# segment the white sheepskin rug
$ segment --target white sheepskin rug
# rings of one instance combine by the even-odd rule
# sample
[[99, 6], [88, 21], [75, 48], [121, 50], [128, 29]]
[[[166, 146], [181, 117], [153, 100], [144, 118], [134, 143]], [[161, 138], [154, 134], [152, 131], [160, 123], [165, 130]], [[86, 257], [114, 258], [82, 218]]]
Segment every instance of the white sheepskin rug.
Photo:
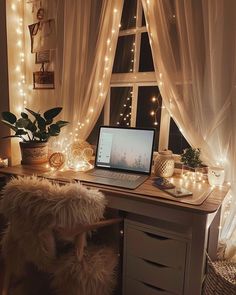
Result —
[[13, 179], [5, 186], [0, 204], [0, 212], [9, 220], [9, 225], [3, 238], [2, 245], [2, 249], [6, 262], [7, 268], [14, 276], [22, 277], [27, 275], [26, 266], [29, 263], [33, 263], [39, 270], [52, 274], [53, 280], [52, 284], [58, 295], [107, 295], [111, 294], [115, 284], [114, 270], [117, 263], [117, 255], [109, 248], [103, 248], [87, 247], [80, 262], [74, 249], [64, 255], [58, 256], [57, 239], [54, 232], [56, 228], [74, 229], [79, 225], [85, 225], [95, 223], [102, 219], [106, 205], [106, 201], [102, 193], [97, 190], [88, 189], [77, 183], [72, 183], [64, 185], [60, 185], [41, 178], [33, 177], [19, 177]]

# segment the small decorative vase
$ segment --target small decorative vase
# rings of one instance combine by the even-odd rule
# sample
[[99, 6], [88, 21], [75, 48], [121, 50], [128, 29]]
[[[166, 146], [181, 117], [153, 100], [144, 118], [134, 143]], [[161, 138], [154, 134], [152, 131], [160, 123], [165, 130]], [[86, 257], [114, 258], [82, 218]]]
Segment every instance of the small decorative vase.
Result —
[[48, 160], [48, 143], [46, 142], [20, 142], [20, 146], [22, 159], [21, 164], [27, 164], [31, 165], [40, 164], [46, 163]]
[[172, 151], [168, 150], [164, 150], [164, 151], [159, 152], [154, 161], [154, 173], [156, 176], [165, 177], [170, 177], [173, 175], [174, 171], [174, 160]]

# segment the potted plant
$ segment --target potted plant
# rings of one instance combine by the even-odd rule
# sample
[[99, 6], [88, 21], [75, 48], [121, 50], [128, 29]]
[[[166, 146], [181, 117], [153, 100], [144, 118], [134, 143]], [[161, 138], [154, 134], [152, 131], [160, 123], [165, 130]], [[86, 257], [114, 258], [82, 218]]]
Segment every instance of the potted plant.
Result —
[[51, 136], [58, 136], [60, 133], [62, 127], [66, 126], [69, 122], [59, 120], [54, 123], [54, 118], [61, 112], [62, 108], [61, 107], [57, 107], [48, 110], [42, 115], [27, 108], [25, 110], [30, 114], [32, 118], [25, 112], [21, 112], [21, 117], [17, 118], [13, 113], [8, 111], [2, 112], [2, 117], [1, 122], [3, 123], [13, 130], [16, 133], [13, 135], [7, 136], [3, 138], [12, 137], [16, 137], [21, 139], [20, 146], [22, 157], [22, 164], [41, 164], [47, 162], [48, 158], [48, 141]]
[[189, 147], [184, 150], [183, 154], [181, 154], [181, 162], [185, 165], [189, 167], [194, 168], [201, 166], [202, 162], [200, 158], [200, 155], [201, 153], [199, 148], [195, 148]]
[[204, 178], [206, 173], [207, 173], [207, 166], [203, 164], [201, 159], [200, 158], [201, 152], [199, 148], [194, 148], [190, 147], [190, 148], [185, 149], [182, 155], [181, 156], [181, 162], [183, 163], [182, 168], [182, 175], [189, 176], [191, 180], [200, 181]]

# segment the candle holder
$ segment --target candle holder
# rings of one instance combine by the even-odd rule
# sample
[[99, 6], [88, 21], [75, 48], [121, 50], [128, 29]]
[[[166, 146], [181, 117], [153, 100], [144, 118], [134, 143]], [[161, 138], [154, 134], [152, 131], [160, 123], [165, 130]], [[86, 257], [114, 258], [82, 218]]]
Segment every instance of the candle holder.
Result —
[[6, 158], [0, 158], [0, 168], [8, 167], [8, 159]]
[[220, 167], [208, 167], [208, 181], [210, 185], [215, 186], [220, 186], [224, 183], [225, 173], [224, 169]]

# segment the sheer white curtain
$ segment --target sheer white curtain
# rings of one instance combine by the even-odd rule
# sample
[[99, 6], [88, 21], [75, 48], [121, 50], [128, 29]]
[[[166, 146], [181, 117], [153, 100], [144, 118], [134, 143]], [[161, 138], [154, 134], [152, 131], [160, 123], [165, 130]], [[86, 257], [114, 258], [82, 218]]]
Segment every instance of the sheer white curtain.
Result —
[[64, 3], [64, 31], [63, 60], [61, 97], [61, 104], [63, 107], [63, 118], [70, 122], [67, 132], [72, 132], [74, 137], [78, 136], [79, 139], [86, 139], [96, 122], [102, 109], [108, 91], [116, 47], [123, 4], [123, 0], [66, 0]]
[[221, 238], [227, 242], [226, 256], [236, 259], [236, 146], [236, 121], [235, 117], [236, 109], [236, 91], [235, 87], [236, 77], [236, 19], [235, 15], [236, 7], [236, 1], [232, 0], [157, 0], [142, 0], [145, 14], [155, 67], [156, 75], [164, 102], [177, 124], [182, 130], [184, 135], [192, 146], [201, 148], [204, 160], [207, 164], [214, 165], [219, 164], [225, 168], [228, 180], [232, 185], [232, 196], [229, 207], [223, 214]]

